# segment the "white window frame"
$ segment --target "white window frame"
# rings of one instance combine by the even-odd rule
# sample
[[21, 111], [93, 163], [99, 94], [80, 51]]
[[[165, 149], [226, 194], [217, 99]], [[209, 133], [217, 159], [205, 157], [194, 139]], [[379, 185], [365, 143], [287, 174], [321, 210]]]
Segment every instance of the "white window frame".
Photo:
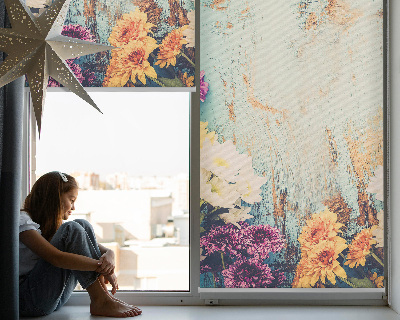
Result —
[[[200, 280], [200, 271], [199, 264], [194, 263], [198, 258], [200, 254], [200, 249], [198, 245], [190, 248], [189, 264], [190, 268], [189, 275], [190, 279], [189, 284], [189, 291], [172, 291], [168, 292], [160, 291], [121, 291], [117, 293], [118, 297], [126, 301], [131, 301], [137, 304], [159, 304], [164, 305], [189, 304], [197, 305], [201, 304], [197, 290]], [[168, 88], [158, 88], [157, 92], [180, 92], [185, 91], [190, 92], [190, 109], [189, 113], [190, 121], [190, 163], [189, 170], [190, 179], [189, 183], [190, 195], [189, 204], [190, 244], [199, 243], [199, 224], [197, 224], [197, 234], [195, 230], [196, 228], [194, 221], [199, 221], [198, 201], [191, 201], [193, 198], [193, 193], [199, 197], [200, 190], [197, 183], [199, 180], [199, 162], [192, 159], [199, 159], [200, 141], [199, 133], [200, 123], [199, 108], [192, 105], [195, 95], [199, 99], [198, 93], [194, 92], [195, 88], [187, 88], [187, 90]], [[35, 175], [36, 161], [35, 157], [36, 151], [36, 124], [31, 103], [29, 88], [24, 88], [24, 116], [22, 173], [21, 192], [21, 198], [23, 201], [29, 192], [29, 187], [32, 181], [36, 179]], [[101, 91], [114, 93], [123, 92], [154, 92], [155, 90], [151, 88], [109, 88], [85, 88], [88, 93]], [[90, 301], [86, 292], [74, 292], [68, 303], [79, 305], [84, 304], [88, 304]], [[69, 92], [64, 88], [48, 88], [47, 92]], [[197, 116], [193, 110], [197, 110]]]
[[[217, 304], [226, 305], [344, 305], [387, 306], [390, 289], [391, 275], [390, 243], [386, 240], [385, 251], [386, 280], [384, 289], [355, 289], [351, 288], [319, 289], [278, 288], [274, 289], [225, 289], [199, 288], [200, 280], [200, 265], [199, 261], [200, 251], [200, 213], [199, 209], [200, 189], [199, 183], [200, 179], [200, 107], [199, 92], [191, 92], [190, 121], [190, 198], [189, 202], [190, 218], [190, 249], [189, 292], [135, 291], [123, 291], [117, 293], [117, 297], [129, 303], [140, 305], [212, 305]], [[22, 183], [22, 198], [23, 200], [29, 191], [29, 186], [34, 176], [34, 171], [30, 167], [30, 163], [35, 161], [35, 141], [34, 137], [36, 124], [32, 112], [28, 107], [30, 99], [29, 89], [25, 88], [24, 95], [25, 106], [23, 140]], [[389, 58], [389, 30], [388, 0], [384, 1], [387, 18], [384, 25], [384, 40], [386, 52], [384, 58], [388, 69], [385, 73], [384, 91], [389, 95], [388, 82], [387, 80], [391, 66]], [[69, 300], [68, 305], [88, 305], [90, 300], [86, 292], [74, 292]], [[132, 90], [132, 88], [86, 88], [87, 92], [104, 91], [118, 92]], [[199, 57], [199, 39], [200, 35], [198, 22], [200, 17], [199, 10], [196, 10], [196, 57]], [[385, 239], [391, 239], [387, 231], [389, 224], [387, 219], [390, 215], [389, 196], [387, 191], [386, 203]], [[386, 170], [389, 170], [389, 120], [384, 128], [387, 134], [386, 149]], [[133, 88], [137, 91], [152, 91], [151, 88]], [[48, 91], [66, 91], [62, 88], [49, 88]], [[200, 68], [196, 69], [196, 79], [199, 79]], [[162, 91], [175, 91], [172, 89], [162, 88]], [[389, 117], [389, 104], [386, 100], [387, 111]], [[196, 7], [200, 8], [199, 0], [196, 0]], [[389, 186], [388, 178], [384, 185]], [[195, 62], [199, 64], [199, 58]]]

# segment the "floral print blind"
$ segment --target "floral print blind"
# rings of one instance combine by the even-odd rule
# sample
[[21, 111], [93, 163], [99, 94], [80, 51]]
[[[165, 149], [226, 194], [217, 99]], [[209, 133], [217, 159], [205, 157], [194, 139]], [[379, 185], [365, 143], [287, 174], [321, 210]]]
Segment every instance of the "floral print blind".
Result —
[[[194, 0], [72, 0], [62, 34], [67, 36], [114, 46], [118, 48], [114, 50], [67, 60], [67, 64], [84, 87], [194, 87], [195, 53], [195, 46], [194, 29], [195, 21]], [[52, 0], [27, 0], [26, 3], [35, 15], [39, 15], [48, 7]], [[54, 87], [60, 86], [54, 79], [50, 79], [49, 86]]]
[[383, 95], [383, 1], [365, 0], [288, 0], [282, 1], [200, 0], [201, 59], [200, 74], [201, 126], [201, 208], [200, 246], [201, 288], [380, 288], [384, 286], [384, 262], [383, 125], [385, 110]]

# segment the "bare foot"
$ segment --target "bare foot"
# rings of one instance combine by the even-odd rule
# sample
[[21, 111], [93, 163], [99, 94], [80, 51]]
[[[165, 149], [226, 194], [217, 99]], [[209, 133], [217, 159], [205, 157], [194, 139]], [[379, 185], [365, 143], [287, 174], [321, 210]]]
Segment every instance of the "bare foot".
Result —
[[142, 311], [139, 307], [129, 304], [126, 302], [119, 299], [114, 296], [107, 290], [107, 293], [111, 299], [112, 299], [129, 307], [137, 311], [139, 313], [137, 314], [142, 314]]
[[136, 316], [140, 314], [134, 307], [124, 304], [118, 301], [107, 295], [104, 299], [92, 301], [90, 305], [90, 313], [95, 316], [115, 317], [122, 318], [128, 317], [132, 317]]
[[119, 299], [114, 296], [109, 292], [107, 287], [104, 281], [104, 277], [103, 276], [99, 276], [99, 278], [98, 278], [100, 282], [102, 287], [107, 294], [110, 298], [131, 308], [137, 311], [139, 313], [137, 314], [142, 314], [142, 310], [139, 308], [135, 306], [129, 304]]

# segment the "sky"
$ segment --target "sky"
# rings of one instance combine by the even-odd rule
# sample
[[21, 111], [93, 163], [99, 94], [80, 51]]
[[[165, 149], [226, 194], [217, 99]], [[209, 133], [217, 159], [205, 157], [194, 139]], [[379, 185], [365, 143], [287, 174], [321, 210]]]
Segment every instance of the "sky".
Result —
[[77, 171], [86, 171], [98, 173], [103, 175], [118, 172], [125, 172], [132, 176], [151, 175], [172, 175], [180, 173], [188, 173], [189, 167], [189, 93], [175, 92], [90, 92], [89, 94], [103, 113], [102, 114], [77, 96], [69, 92], [53, 92], [47, 91], [43, 112], [42, 127], [40, 141], [37, 133], [36, 150], [36, 173], [40, 174], [55, 170], [70, 173]]

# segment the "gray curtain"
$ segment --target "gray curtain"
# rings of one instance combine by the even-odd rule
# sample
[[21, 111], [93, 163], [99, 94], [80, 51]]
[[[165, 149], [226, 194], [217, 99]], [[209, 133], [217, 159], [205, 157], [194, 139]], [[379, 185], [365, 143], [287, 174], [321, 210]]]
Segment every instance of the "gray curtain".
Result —
[[[19, 291], [19, 287], [18, 274], [19, 270], [18, 257], [18, 224], [20, 204], [21, 159], [22, 153], [23, 88], [24, 80], [22, 77], [12, 83], [0, 89], [0, 260], [0, 276], [1, 280], [0, 291], [0, 319], [4, 320], [9, 319], [19, 319], [19, 305], [18, 301]], [[7, 27], [9, 25], [5, 10], [4, 1], [0, 0], [0, 27]], [[0, 54], [0, 62], [3, 61], [3, 55]]]

